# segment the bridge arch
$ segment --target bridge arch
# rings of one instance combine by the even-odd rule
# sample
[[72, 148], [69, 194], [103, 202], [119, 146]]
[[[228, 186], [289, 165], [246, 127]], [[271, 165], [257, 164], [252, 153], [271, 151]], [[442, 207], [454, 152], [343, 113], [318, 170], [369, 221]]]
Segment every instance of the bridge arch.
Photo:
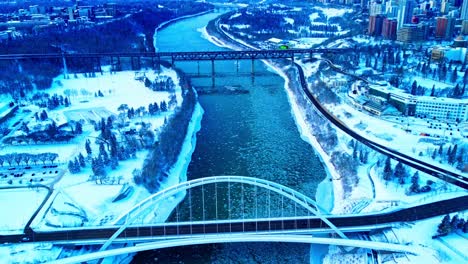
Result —
[[412, 245], [404, 245], [373, 241], [349, 239], [330, 238], [316, 237], [308, 235], [275, 234], [269, 235], [258, 235], [254, 234], [244, 235], [236, 235], [233, 234], [221, 237], [216, 235], [208, 236], [198, 236], [187, 238], [181, 238], [140, 244], [129, 247], [110, 249], [62, 259], [50, 262], [48, 264], [61, 264], [82, 263], [87, 261], [96, 260], [123, 254], [127, 254], [156, 249], [172, 247], [218, 243], [255, 242], [277, 242], [298, 243], [321, 244], [327, 244], [348, 247], [357, 247], [388, 251], [409, 253], [415, 255], [421, 255], [425, 252], [419, 248]]
[[180, 192], [199, 186], [216, 183], [243, 183], [264, 188], [277, 193], [295, 202], [313, 214], [317, 216], [338, 234], [342, 239], [347, 239], [346, 235], [325, 217], [321, 213], [328, 213], [322, 208], [312, 199], [301, 193], [283, 185], [270, 181], [252, 177], [240, 176], [214, 176], [210, 177], [206, 177], [183, 182], [160, 191], [150, 196], [133, 207], [116, 220], [116, 223], [124, 219], [126, 220], [121, 227], [107, 240], [101, 248], [100, 251], [106, 250], [109, 245], [143, 212], [151, 206], [159, 202]]

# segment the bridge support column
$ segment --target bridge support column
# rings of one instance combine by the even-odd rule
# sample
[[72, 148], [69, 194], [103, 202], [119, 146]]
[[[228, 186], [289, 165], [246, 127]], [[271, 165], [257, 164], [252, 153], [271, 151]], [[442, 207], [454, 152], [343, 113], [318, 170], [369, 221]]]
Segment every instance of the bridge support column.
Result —
[[239, 60], [236, 60], [236, 73], [238, 74], [239, 73], [239, 69], [240, 65], [239, 64]]
[[63, 53], [62, 54], [62, 61], [63, 65], [64, 77], [66, 79], [68, 79], [68, 70], [67, 66], [66, 59]]
[[154, 63], [156, 63], [155, 65], [156, 71], [157, 69], [158, 75], [161, 71], [161, 65], [159, 57], [156, 62]]
[[213, 59], [211, 61], [211, 68], [212, 76], [214, 79], [215, 73], [215, 63]]
[[131, 65], [131, 70], [135, 70], [134, 62], [134, 58], [132, 57], [130, 57]]
[[96, 59], [97, 65], [97, 69], [101, 74], [101, 75], [103, 74], [102, 70], [100, 57], [97, 57]]
[[294, 66], [295, 61], [294, 56], [294, 54], [291, 58], [291, 66]]
[[197, 71], [199, 77], [200, 75], [200, 61], [197, 61]]
[[251, 60], [251, 71], [252, 77], [254, 75], [255, 69], [255, 61], [253, 57]]
[[120, 57], [121, 56], [117, 57], [117, 69], [115, 70], [120, 71], [121, 69], [121, 62]]
[[137, 69], [140, 70], [141, 68], [141, 58], [139, 55], [137, 58]]
[[110, 67], [111, 74], [114, 70], [114, 65], [113, 56], [110, 56], [110, 61], [111, 69]]

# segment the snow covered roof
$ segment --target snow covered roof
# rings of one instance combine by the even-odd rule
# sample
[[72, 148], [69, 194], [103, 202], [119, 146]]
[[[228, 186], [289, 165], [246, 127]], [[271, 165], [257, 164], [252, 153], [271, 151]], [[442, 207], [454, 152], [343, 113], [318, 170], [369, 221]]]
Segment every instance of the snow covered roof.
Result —
[[270, 42], [277, 43], [277, 44], [282, 42], [284, 40], [276, 38], [273, 38], [275, 37], [269, 39], [266, 41]]

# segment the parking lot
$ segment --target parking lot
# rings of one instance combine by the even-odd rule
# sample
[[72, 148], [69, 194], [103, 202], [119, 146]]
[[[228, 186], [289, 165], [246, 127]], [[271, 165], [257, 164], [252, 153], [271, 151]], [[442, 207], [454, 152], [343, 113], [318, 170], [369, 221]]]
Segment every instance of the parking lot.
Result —
[[11, 187], [24, 186], [36, 184], [41, 184], [46, 185], [52, 182], [57, 177], [60, 175], [61, 170], [58, 165], [32, 165], [30, 166], [16, 166], [6, 167], [0, 168], [0, 187]]

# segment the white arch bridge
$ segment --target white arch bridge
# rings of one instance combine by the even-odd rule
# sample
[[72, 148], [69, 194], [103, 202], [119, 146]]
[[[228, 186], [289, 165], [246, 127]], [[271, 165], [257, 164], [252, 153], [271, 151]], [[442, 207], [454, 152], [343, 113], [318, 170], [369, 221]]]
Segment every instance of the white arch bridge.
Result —
[[[329, 244], [351, 247], [360, 247], [378, 250], [397, 252], [405, 252], [419, 255], [421, 252], [418, 247], [380, 242], [355, 240], [350, 239], [334, 224], [325, 216], [326, 212], [312, 199], [290, 188], [274, 182], [256, 178], [241, 176], [213, 176], [189, 181], [178, 184], [154, 194], [144, 200], [122, 215], [117, 221], [122, 224], [114, 229], [113, 234], [102, 246], [98, 252], [58, 260], [51, 263], [73, 263], [104, 258], [117, 255], [161, 248], [211, 243], [254, 242], [287, 242], [296, 243]], [[255, 225], [255, 229], [249, 229], [237, 219], [231, 222], [224, 220], [220, 222], [230, 228], [219, 228], [220, 224], [215, 221], [211, 221], [204, 223], [190, 223], [190, 232], [182, 234], [177, 231], [177, 235], [165, 237], [155, 235], [141, 240], [150, 242], [123, 248], [109, 249], [108, 247], [117, 239], [121, 242], [127, 228], [139, 228], [140, 225], [135, 226], [134, 222], [139, 219], [142, 214], [147, 214], [162, 201], [177, 194], [199, 186], [203, 186], [218, 183], [230, 183], [244, 184], [265, 189], [269, 192], [277, 193], [283, 198], [288, 199], [314, 215], [316, 219], [324, 223], [337, 234], [332, 238], [315, 237], [309, 234], [304, 234], [304, 230], [291, 230], [285, 231], [283, 220], [275, 219], [259, 219]], [[268, 222], [268, 230], [258, 231], [258, 223], [266, 224]], [[80, 239], [85, 239], [87, 233], [92, 230], [82, 229], [80, 235]], [[233, 229], [234, 224], [241, 225], [241, 229]], [[281, 228], [275, 229], [278, 225], [275, 221], [281, 221]], [[67, 239], [76, 239], [71, 235], [67, 233]], [[252, 223], [252, 219], [245, 219], [245, 223]], [[164, 233], [169, 226], [164, 226]], [[207, 231], [215, 226], [215, 230]], [[103, 231], [95, 228], [96, 232]], [[204, 230], [199, 233], [195, 230]], [[271, 223], [276, 223], [273, 228]], [[53, 236], [57, 239], [57, 233]], [[92, 231], [89, 236], [93, 236]]]

